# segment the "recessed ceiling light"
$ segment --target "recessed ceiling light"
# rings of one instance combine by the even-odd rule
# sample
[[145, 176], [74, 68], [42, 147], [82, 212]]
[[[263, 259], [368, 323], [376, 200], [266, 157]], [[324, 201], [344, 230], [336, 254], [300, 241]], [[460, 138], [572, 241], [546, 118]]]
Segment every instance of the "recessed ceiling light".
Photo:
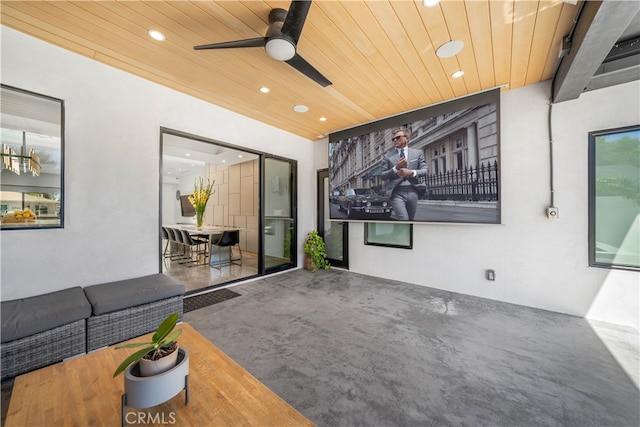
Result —
[[260, 92], [265, 93], [269, 93], [270, 91], [271, 90], [267, 87], [260, 87]]
[[304, 105], [295, 105], [293, 108], [294, 111], [301, 113], [308, 112], [309, 108], [308, 106]]
[[438, 57], [445, 58], [451, 57], [457, 54], [462, 50], [464, 46], [464, 42], [457, 40], [453, 40], [455, 41], [450, 41], [442, 45], [437, 49], [436, 53]]
[[238, 154], [238, 158], [243, 158], [243, 155], [242, 154]]
[[328, 119], [325, 117], [320, 117], [319, 121], [320, 120], [321, 121], [325, 121]]
[[155, 40], [160, 41], [164, 41], [165, 39], [165, 35], [160, 32], [156, 30], [149, 30], [148, 33], [149, 36]]
[[463, 76], [464, 75], [464, 71], [460, 70], [455, 72], [451, 75], [454, 78], [459, 78]]
[[186, 158], [187, 157], [190, 157], [192, 155], [189, 153], [185, 153]]
[[227, 161], [223, 159], [222, 162], [222, 163], [226, 163]]
[[432, 7], [436, 5], [441, 1], [439, 0], [423, 0], [423, 5], [426, 7]]

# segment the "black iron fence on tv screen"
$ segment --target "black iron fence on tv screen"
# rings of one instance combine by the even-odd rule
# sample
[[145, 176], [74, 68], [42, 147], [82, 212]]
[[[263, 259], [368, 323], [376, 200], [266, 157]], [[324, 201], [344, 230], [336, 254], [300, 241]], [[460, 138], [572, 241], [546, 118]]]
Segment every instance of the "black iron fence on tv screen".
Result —
[[421, 179], [427, 186], [427, 192], [423, 199], [430, 200], [480, 201], [497, 201], [499, 192], [499, 176], [498, 161], [481, 164], [477, 167], [470, 166], [461, 170], [454, 170], [430, 175]]

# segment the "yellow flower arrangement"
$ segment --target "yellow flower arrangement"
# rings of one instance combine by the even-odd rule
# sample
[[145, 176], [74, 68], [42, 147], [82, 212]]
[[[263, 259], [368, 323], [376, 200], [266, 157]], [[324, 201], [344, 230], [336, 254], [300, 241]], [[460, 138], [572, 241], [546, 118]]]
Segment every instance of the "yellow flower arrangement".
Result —
[[208, 178], [205, 186], [204, 178], [200, 177], [195, 179], [194, 186], [194, 190], [193, 194], [188, 196], [189, 200], [193, 206], [196, 212], [197, 220], [197, 226], [200, 227], [202, 226], [203, 216], [204, 211], [210, 195], [214, 193], [213, 187], [215, 180], [212, 183]]

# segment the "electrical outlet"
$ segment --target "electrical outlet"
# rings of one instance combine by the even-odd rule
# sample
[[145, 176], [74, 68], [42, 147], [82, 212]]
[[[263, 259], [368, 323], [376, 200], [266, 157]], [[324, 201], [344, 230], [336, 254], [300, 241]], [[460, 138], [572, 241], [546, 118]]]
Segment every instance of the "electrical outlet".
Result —
[[495, 281], [496, 275], [494, 270], [492, 269], [487, 269], [486, 272], [486, 279], [490, 281]]
[[548, 219], [558, 219], [559, 211], [557, 207], [554, 207], [552, 206], [547, 208], [546, 213]]

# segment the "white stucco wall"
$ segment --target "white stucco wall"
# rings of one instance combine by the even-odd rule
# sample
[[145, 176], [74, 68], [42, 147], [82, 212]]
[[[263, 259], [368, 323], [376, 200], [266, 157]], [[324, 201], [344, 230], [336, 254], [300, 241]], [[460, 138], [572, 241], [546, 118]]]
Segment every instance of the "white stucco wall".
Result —
[[[588, 132], [640, 123], [640, 83], [636, 82], [582, 94], [579, 99], [558, 104], [553, 106], [555, 204], [559, 209], [559, 220], [551, 221], [546, 218], [545, 209], [550, 202], [548, 115], [549, 81], [502, 93], [501, 98], [501, 181], [502, 225], [468, 225], [414, 224], [414, 250], [384, 248], [364, 245], [364, 226], [353, 222], [349, 228], [349, 266], [351, 271], [377, 276], [589, 318], [639, 328], [640, 273], [588, 267]], [[316, 148], [316, 169], [327, 167], [327, 140]], [[496, 270], [496, 282], [485, 280], [485, 269]]]
[[[299, 247], [307, 231], [315, 227], [315, 190], [316, 170], [327, 166], [327, 141], [309, 141], [157, 85], [3, 27], [1, 33], [2, 83], [66, 100], [65, 229], [52, 230], [4, 231], [0, 234], [1, 299], [6, 300], [78, 285], [82, 286], [158, 272], [158, 200], [159, 130], [162, 126], [298, 160]], [[350, 267], [351, 271], [626, 325], [639, 329], [639, 273], [587, 267], [587, 132], [640, 123], [640, 84], [635, 82], [583, 94], [578, 99], [553, 106], [556, 205], [560, 210], [560, 220], [548, 221], [543, 213], [549, 202], [549, 145], [547, 129], [549, 82], [502, 93], [501, 117], [502, 125], [502, 225], [468, 225], [422, 224], [414, 226], [414, 249], [410, 251], [363, 245], [363, 224], [350, 225]], [[496, 269], [496, 282], [485, 281], [484, 270]]]
[[313, 142], [174, 91], [46, 43], [3, 26], [1, 30], [1, 83], [65, 100], [66, 113], [65, 188], [65, 229], [2, 231], [0, 235], [1, 299], [6, 300], [48, 292], [73, 286], [84, 286], [159, 272], [159, 128], [166, 127], [240, 146], [268, 152], [298, 161], [298, 186], [300, 246], [307, 231], [314, 227], [314, 189]]

